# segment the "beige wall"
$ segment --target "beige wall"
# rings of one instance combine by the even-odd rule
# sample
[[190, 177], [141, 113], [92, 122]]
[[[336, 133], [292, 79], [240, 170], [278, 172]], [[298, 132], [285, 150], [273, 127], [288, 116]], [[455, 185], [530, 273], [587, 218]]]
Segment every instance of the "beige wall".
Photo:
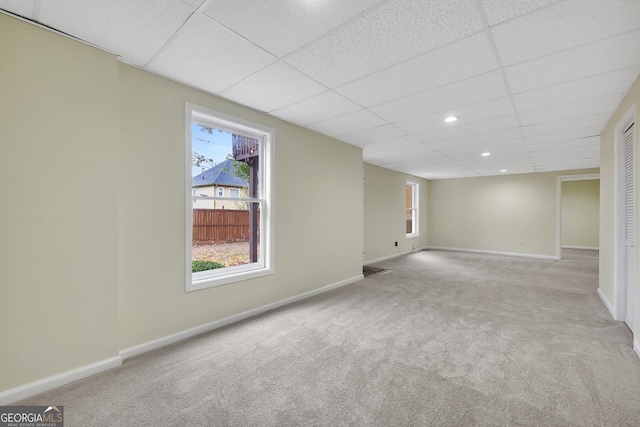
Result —
[[[362, 149], [314, 133], [185, 86], [120, 63], [119, 68], [121, 169], [120, 174], [121, 227], [120, 238], [120, 348], [124, 349], [308, 291], [360, 275], [362, 262]], [[185, 294], [184, 161], [184, 110], [186, 101], [252, 121], [275, 129], [275, 275]], [[141, 196], [130, 183], [157, 190]], [[139, 162], [151, 154], [153, 161]], [[328, 267], [322, 270], [325, 259]]]
[[[599, 290], [612, 307], [615, 303], [614, 296], [614, 239], [615, 235], [614, 222], [614, 151], [615, 129], [620, 123], [624, 116], [631, 110], [635, 110], [636, 120], [640, 117], [640, 77], [634, 83], [604, 129], [601, 134], [601, 168], [600, 176], [601, 180], [600, 227], [600, 271]], [[637, 147], [638, 135], [638, 122], [636, 122], [636, 165], [640, 164], [640, 151]], [[636, 307], [640, 307], [640, 286], [636, 285]], [[636, 323], [635, 330], [640, 332], [640, 316], [636, 314]], [[640, 174], [636, 173], [636, 192], [640, 187]], [[636, 265], [640, 265], [640, 251], [636, 251], [637, 256]]]
[[[331, 284], [355, 278], [362, 274], [363, 230], [362, 150], [185, 86], [119, 63], [115, 56], [0, 14], [0, 187], [3, 197], [0, 217], [0, 393], [7, 390], [90, 364], [118, 357], [119, 351]], [[275, 275], [190, 293], [185, 293], [185, 190], [185, 106], [185, 100], [275, 129]]]
[[562, 206], [562, 247], [598, 248], [599, 244], [599, 204], [600, 184], [600, 180], [580, 180], [578, 181], [563, 181], [561, 194]]
[[429, 246], [549, 256], [556, 256], [557, 248], [557, 176], [562, 175], [570, 175], [598, 172], [592, 169], [586, 170], [454, 179], [431, 181], [429, 185]]
[[27, 383], [98, 361], [118, 356], [118, 118], [117, 57], [0, 14], [0, 180], [1, 207], [0, 212], [0, 392]]
[[[428, 188], [429, 182], [423, 179], [366, 163], [364, 164], [364, 262], [369, 262], [422, 248], [427, 245], [427, 236], [428, 224], [427, 220]], [[407, 238], [405, 217], [406, 211], [406, 184], [407, 180], [419, 184], [419, 236], [415, 238]], [[398, 247], [393, 246], [397, 240]]]

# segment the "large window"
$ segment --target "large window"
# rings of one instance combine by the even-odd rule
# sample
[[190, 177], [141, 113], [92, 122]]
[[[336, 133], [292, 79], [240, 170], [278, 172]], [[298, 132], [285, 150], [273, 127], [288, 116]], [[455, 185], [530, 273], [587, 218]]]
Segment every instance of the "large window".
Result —
[[[273, 130], [265, 127], [187, 103], [186, 108], [186, 155], [187, 159], [186, 194], [186, 228], [187, 292], [253, 278], [272, 273], [273, 266], [271, 245], [272, 213], [271, 199]], [[229, 188], [228, 198], [220, 191], [225, 187]]]
[[418, 237], [418, 183], [406, 182], [406, 233], [407, 237]]

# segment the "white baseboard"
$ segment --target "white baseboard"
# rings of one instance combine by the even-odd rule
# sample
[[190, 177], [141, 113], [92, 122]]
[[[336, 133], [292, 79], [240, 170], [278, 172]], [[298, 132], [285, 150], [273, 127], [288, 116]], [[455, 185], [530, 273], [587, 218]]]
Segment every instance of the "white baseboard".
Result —
[[125, 360], [143, 353], [153, 350], [220, 328], [263, 313], [325, 292], [354, 283], [363, 279], [364, 275], [359, 275], [348, 279], [338, 282], [304, 293], [269, 304], [212, 322], [192, 328], [151, 341], [129, 348], [120, 351], [120, 357]]
[[71, 370], [8, 390], [0, 392], [0, 406], [9, 404], [41, 393], [86, 377], [117, 367], [122, 365], [122, 360], [120, 355], [112, 358]]
[[402, 256], [403, 254], [399, 252], [399, 253], [383, 257], [371, 260], [365, 261], [363, 264], [364, 266], [384, 261]]
[[560, 246], [564, 249], [573, 249], [590, 250], [594, 250], [599, 251], [599, 247], [591, 247], [577, 246], [565, 245]]
[[597, 292], [597, 293], [605, 306], [608, 310], [613, 319], [615, 319], [613, 307], [612, 306], [602, 291], [598, 287]]
[[497, 255], [510, 256], [522, 257], [543, 259], [554, 260], [558, 260], [557, 256], [533, 254], [521, 253], [506, 252], [485, 250], [472, 249], [460, 248], [447, 247], [435, 246], [428, 246], [427, 248], [431, 250], [436, 250], [451, 251], [462, 252], [477, 253]]
[[276, 302], [216, 321], [212, 322], [136, 346], [120, 351], [120, 355], [94, 364], [88, 365], [11, 389], [0, 392], [0, 406], [7, 405], [69, 383], [122, 365], [123, 360], [209, 331], [255, 316], [270, 310], [354, 283], [363, 279], [363, 274]]
[[363, 265], [368, 265], [384, 261], [413, 253], [421, 251], [428, 249], [429, 248], [425, 246], [425, 247], [416, 248], [416, 249], [409, 251], [404, 252], [400, 252], [387, 256], [363, 262]]
[[634, 340], [634, 342], [633, 347], [636, 354], [640, 357], [640, 343], [636, 340]]

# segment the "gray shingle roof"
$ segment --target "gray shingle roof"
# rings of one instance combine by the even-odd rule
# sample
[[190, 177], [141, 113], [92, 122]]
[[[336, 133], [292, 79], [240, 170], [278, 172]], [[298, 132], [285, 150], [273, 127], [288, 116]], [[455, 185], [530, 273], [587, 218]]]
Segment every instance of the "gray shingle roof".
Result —
[[247, 184], [233, 173], [233, 160], [228, 159], [192, 178], [192, 188], [198, 187], [216, 185], [239, 187], [247, 187]]

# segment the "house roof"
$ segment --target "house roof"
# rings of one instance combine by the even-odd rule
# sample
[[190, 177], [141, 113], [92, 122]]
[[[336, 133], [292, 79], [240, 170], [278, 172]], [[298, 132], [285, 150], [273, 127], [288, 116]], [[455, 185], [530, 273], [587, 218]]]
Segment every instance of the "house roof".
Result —
[[247, 183], [233, 173], [233, 160], [228, 159], [192, 178], [192, 187], [198, 187], [215, 185], [239, 187], [247, 187]]

